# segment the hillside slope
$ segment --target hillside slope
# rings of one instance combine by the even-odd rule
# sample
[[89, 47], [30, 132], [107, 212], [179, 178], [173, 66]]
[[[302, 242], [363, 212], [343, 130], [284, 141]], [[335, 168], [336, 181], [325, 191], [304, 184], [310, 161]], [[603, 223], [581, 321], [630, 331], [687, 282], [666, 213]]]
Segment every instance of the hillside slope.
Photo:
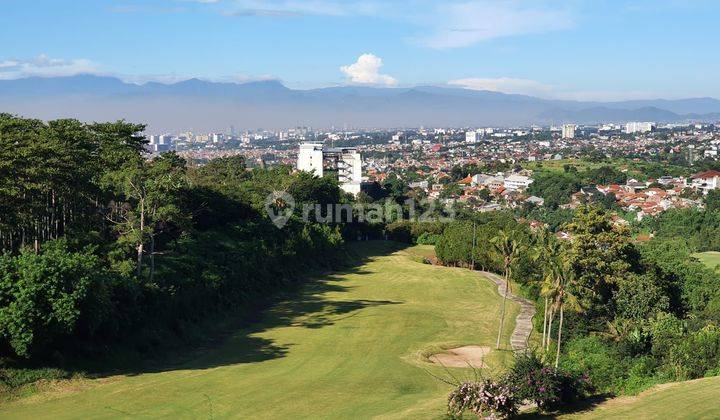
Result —
[[[495, 284], [470, 271], [422, 264], [411, 250], [395, 251], [387, 242], [357, 244], [357, 250], [367, 258], [365, 264], [346, 272], [326, 276], [310, 284], [301, 294], [266, 311], [250, 328], [236, 332], [217, 348], [208, 349], [203, 355], [182, 365], [151, 372], [64, 384], [48, 391], [0, 407], [0, 418], [106, 418], [119, 416], [193, 418], [367, 418], [379, 416], [386, 418], [437, 418], [443, 415], [449, 387], [430, 375], [448, 376], [441, 367], [427, 362], [425, 356], [438, 349], [470, 344], [493, 347], [501, 301]], [[492, 350], [485, 362], [496, 367], [510, 360], [511, 352]], [[508, 319], [514, 319], [520, 309], [510, 301]], [[507, 322], [504, 343], [507, 348], [513, 322]], [[467, 369], [453, 369], [460, 378], [471, 376]]]

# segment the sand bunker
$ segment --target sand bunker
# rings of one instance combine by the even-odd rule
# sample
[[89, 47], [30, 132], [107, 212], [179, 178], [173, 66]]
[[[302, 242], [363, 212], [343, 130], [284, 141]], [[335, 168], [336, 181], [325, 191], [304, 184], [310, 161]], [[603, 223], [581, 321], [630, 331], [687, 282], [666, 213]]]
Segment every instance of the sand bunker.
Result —
[[464, 346], [459, 348], [449, 349], [442, 353], [435, 354], [429, 357], [429, 359], [432, 363], [439, 364], [448, 367], [467, 367], [471, 366], [475, 368], [482, 368], [486, 366], [483, 361], [484, 357], [490, 352], [490, 347], [474, 346]]

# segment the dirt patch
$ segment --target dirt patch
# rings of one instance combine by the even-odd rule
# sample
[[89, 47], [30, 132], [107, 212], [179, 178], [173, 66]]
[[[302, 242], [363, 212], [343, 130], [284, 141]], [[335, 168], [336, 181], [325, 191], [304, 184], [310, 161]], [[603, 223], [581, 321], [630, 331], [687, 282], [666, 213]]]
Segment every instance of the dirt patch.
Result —
[[471, 366], [475, 368], [483, 368], [486, 366], [483, 360], [484, 358], [490, 351], [490, 347], [474, 346], [464, 346], [462, 347], [447, 350], [442, 353], [435, 354], [429, 357], [429, 360], [433, 363], [442, 365], [448, 367], [467, 367]]

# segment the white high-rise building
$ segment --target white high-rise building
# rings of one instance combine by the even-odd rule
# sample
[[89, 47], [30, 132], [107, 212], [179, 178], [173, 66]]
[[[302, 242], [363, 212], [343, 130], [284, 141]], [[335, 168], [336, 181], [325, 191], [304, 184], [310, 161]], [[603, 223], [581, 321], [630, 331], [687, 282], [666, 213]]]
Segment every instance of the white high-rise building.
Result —
[[162, 135], [150, 135], [148, 139], [149, 141], [147, 148], [150, 152], [163, 152], [171, 150], [173, 145], [174, 141], [173, 137], [169, 134]]
[[321, 143], [302, 143], [299, 150], [297, 164], [298, 170], [309, 172], [321, 177], [327, 172], [336, 172], [342, 190], [355, 195], [361, 191], [362, 174], [362, 159], [360, 153], [354, 148], [330, 148], [326, 147]]
[[575, 136], [575, 134], [577, 126], [574, 124], [564, 124], [562, 127], [562, 138], [569, 139], [573, 139]]
[[323, 176], [323, 143], [302, 143], [300, 146], [297, 163], [297, 168], [302, 171], [313, 173], [319, 177]]
[[625, 133], [629, 134], [638, 133], [651, 132], [653, 129], [655, 124], [651, 122], [628, 122], [625, 127]]
[[478, 139], [479, 136], [477, 131], [467, 131], [465, 134], [465, 142], [468, 143], [475, 143], [479, 140]]

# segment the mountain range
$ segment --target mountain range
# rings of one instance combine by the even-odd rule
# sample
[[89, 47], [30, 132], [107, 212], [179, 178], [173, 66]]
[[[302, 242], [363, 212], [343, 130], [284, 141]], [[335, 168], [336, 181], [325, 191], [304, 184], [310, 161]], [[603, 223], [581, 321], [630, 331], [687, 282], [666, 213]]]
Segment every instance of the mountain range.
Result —
[[575, 123], [584, 124], [634, 121], [679, 122], [691, 121], [712, 122], [720, 120], [720, 101], [712, 98], [637, 100], [617, 102], [591, 102], [544, 99], [531, 96], [439, 86], [420, 86], [405, 88], [385, 88], [349, 86], [301, 90], [291, 89], [274, 80], [234, 83], [213, 82], [195, 79], [169, 84], [150, 82], [141, 85], [124, 82], [118, 78], [92, 75], [79, 75], [66, 77], [43, 78], [35, 77], [11, 80], [0, 80], [0, 112], [44, 119], [75, 118], [86, 121], [101, 121], [121, 119], [147, 124], [150, 132], [180, 131], [184, 130], [207, 131], [225, 130], [232, 125], [242, 129], [274, 129], [298, 126], [328, 127], [393, 128], [428, 126], [453, 127]]

